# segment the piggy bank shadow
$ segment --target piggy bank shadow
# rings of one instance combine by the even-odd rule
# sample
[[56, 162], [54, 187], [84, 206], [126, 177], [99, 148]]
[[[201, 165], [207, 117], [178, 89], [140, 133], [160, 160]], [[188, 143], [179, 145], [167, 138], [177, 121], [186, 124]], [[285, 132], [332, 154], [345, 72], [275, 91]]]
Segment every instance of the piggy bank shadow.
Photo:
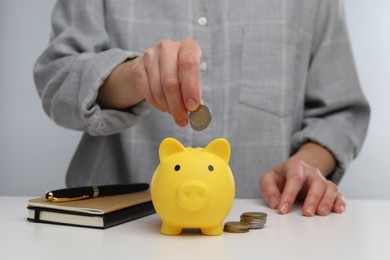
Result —
[[153, 218], [148, 221], [147, 225], [145, 225], [143, 232], [151, 233], [169, 237], [181, 236], [188, 237], [206, 236], [208, 235], [204, 235], [201, 231], [200, 228], [184, 228], [180, 234], [176, 235], [164, 235], [160, 233], [162, 221], [161, 220], [157, 218]]

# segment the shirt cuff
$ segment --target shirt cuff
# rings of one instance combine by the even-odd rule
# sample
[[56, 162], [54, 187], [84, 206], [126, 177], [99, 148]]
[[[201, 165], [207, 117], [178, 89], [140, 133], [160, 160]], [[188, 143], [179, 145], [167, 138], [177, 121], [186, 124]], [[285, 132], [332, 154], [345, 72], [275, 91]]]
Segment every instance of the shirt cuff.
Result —
[[96, 102], [99, 89], [107, 78], [117, 66], [129, 59], [142, 55], [143, 54], [115, 49], [111, 49], [97, 54], [86, 54], [85, 61], [81, 63], [84, 67], [80, 76], [81, 77], [81, 81], [84, 85], [81, 89], [79, 99], [81, 103], [81, 116], [85, 123], [86, 124], [88, 133], [95, 136], [100, 135], [108, 135], [117, 133], [135, 124], [150, 112], [150, 108], [145, 101], [124, 110], [120, 110], [102, 109]]
[[349, 164], [357, 154], [356, 147], [351, 136], [347, 135], [342, 126], [342, 124], [338, 124], [334, 122], [328, 122], [327, 120], [317, 119], [308, 119], [308, 126], [294, 135], [292, 139], [292, 148], [294, 152], [303, 144], [310, 141], [315, 142], [328, 149], [333, 155], [337, 161], [337, 165], [335, 169], [327, 178], [336, 184], [338, 184], [342, 178]]

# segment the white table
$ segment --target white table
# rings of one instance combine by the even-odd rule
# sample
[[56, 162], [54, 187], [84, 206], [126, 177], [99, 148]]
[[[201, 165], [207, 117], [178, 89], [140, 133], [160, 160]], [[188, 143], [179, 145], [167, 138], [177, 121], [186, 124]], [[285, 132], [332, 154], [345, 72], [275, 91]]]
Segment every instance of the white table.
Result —
[[303, 217], [299, 206], [295, 206], [289, 215], [281, 215], [265, 206], [261, 200], [236, 200], [232, 210], [225, 221], [239, 220], [240, 214], [245, 211], [262, 211], [268, 213], [268, 221], [264, 229], [252, 230], [248, 233], [240, 234], [224, 233], [220, 236], [206, 236], [196, 233], [188, 233], [178, 236], [164, 236], [159, 233], [160, 221], [156, 214], [104, 230], [35, 223], [26, 221], [27, 212], [26, 208], [28, 197], [0, 197], [0, 259], [95, 259], [231, 259], [301, 259], [324, 259], [328, 260], [343, 259], [390, 259], [390, 200], [349, 200], [345, 214], [332, 214], [326, 217]]

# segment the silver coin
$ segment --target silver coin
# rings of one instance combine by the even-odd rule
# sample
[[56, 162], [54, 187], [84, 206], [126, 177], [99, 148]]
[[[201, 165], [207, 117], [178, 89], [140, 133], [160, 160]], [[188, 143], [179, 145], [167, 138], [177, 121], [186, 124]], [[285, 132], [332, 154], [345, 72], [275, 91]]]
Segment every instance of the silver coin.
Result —
[[267, 218], [267, 213], [261, 212], [245, 212], [240, 216], [246, 218], [260, 219]]
[[193, 111], [190, 112], [189, 116], [190, 124], [193, 129], [197, 131], [199, 131], [203, 130], [208, 127], [209, 123], [210, 123], [212, 118], [210, 109], [206, 106], [204, 105], [200, 105], [197, 110]]

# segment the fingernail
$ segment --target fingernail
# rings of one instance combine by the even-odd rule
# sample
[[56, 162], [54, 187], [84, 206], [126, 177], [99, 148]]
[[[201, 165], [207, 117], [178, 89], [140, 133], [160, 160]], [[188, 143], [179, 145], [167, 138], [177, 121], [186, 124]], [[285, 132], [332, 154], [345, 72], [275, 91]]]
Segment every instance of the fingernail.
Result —
[[307, 212], [308, 212], [310, 216], [314, 216], [315, 214], [315, 209], [313, 204], [310, 204], [307, 208]]
[[175, 121], [177, 125], [181, 126], [179, 127], [184, 127], [188, 124], [188, 120], [186, 119], [180, 119], [182, 120], [177, 120]]
[[320, 214], [323, 215], [328, 215], [329, 213], [329, 207], [325, 205], [320, 209]]
[[281, 213], [283, 214], [287, 214], [289, 210], [289, 208], [290, 208], [288, 203], [287, 202], [283, 204], [280, 210]]
[[194, 111], [198, 108], [198, 104], [197, 103], [194, 99], [190, 98], [186, 100], [186, 106], [189, 111]]
[[278, 201], [275, 196], [271, 196], [270, 198], [269, 196], [268, 202], [269, 206], [273, 209], [275, 209], [277, 207]]

